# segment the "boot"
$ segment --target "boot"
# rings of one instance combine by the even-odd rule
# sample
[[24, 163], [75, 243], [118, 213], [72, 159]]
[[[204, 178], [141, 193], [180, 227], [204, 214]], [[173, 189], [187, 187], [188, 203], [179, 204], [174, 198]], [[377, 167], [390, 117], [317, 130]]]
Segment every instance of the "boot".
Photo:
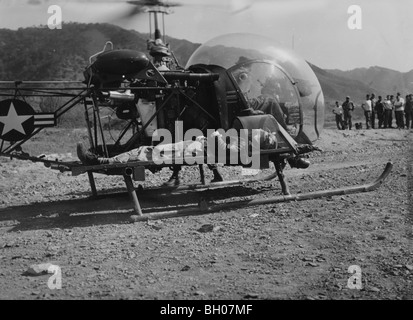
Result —
[[290, 164], [291, 168], [295, 168], [304, 169], [308, 168], [310, 164], [310, 162], [301, 158], [297, 157], [293, 158], [291, 158], [287, 159], [289, 164]]
[[77, 153], [78, 157], [83, 164], [88, 165], [95, 165], [99, 164], [98, 157], [90, 151], [87, 147], [84, 142], [79, 142], [77, 145]]
[[87, 147], [84, 142], [79, 142], [77, 145], [77, 154], [82, 163], [86, 165], [91, 165], [108, 164], [110, 159], [106, 158], [98, 157], [98, 156], [90, 151]]

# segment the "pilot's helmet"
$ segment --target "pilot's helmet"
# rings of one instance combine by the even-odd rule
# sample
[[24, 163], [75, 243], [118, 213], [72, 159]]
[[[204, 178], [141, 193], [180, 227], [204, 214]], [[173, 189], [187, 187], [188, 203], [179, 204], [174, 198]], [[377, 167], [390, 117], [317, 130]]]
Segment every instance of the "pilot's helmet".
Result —
[[242, 92], [247, 91], [248, 91], [251, 84], [250, 76], [251, 72], [251, 64], [247, 63], [249, 59], [243, 56], [241, 56], [236, 63], [234, 69], [233, 67], [232, 74], [233, 76], [240, 88]]

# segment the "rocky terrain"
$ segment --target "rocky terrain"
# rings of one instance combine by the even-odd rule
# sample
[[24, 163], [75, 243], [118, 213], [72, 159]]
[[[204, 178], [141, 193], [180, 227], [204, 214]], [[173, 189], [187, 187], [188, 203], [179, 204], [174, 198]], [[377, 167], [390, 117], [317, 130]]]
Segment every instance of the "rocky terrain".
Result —
[[[285, 172], [291, 191], [297, 193], [365, 184], [379, 176], [389, 160], [394, 164], [391, 174], [376, 191], [310, 200], [250, 207], [207, 214], [131, 223], [131, 203], [124, 193], [91, 200], [87, 175], [76, 176], [47, 169], [42, 164], [0, 158], [0, 299], [179, 299], [188, 300], [239, 299], [243, 300], [302, 299], [318, 300], [337, 299], [413, 299], [412, 164], [413, 158], [412, 131], [391, 129], [341, 131], [326, 129], [317, 143], [324, 151], [310, 155], [311, 166], [305, 170], [287, 168]], [[179, 204], [183, 206], [196, 202], [201, 198], [218, 203], [237, 199], [264, 198], [280, 194], [279, 182], [276, 180], [216, 190], [166, 194], [146, 192], [140, 196], [143, 212]], [[122, 178], [96, 175], [97, 186], [101, 193], [126, 190]], [[43, 274], [41, 267], [45, 262], [58, 266], [61, 273], [61, 289], [49, 286], [51, 274]], [[157, 174], [148, 173], [144, 187], [160, 185], [171, 172], [165, 169]], [[184, 183], [193, 183], [200, 178], [196, 169], [187, 167], [181, 174]], [[241, 168], [222, 168], [225, 179], [240, 179]], [[358, 266], [360, 273], [355, 282], [349, 282], [351, 266]], [[207, 179], [212, 174], [206, 169]]]

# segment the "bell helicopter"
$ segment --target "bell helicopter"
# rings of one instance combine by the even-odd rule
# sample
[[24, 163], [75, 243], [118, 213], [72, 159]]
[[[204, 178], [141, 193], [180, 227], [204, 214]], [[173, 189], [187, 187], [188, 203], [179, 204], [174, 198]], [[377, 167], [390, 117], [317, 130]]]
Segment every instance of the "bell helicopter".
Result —
[[[151, 37], [147, 42], [148, 53], [127, 49], [114, 49], [113, 42], [107, 42], [102, 50], [91, 56], [85, 69], [83, 82], [53, 81], [46, 82], [0, 81], [0, 96], [8, 98], [0, 102], [0, 156], [43, 163], [47, 167], [74, 175], [87, 174], [93, 196], [98, 196], [93, 174], [118, 175], [123, 177], [138, 220], [167, 217], [188, 213], [192, 210], [208, 212], [231, 207], [265, 204], [373, 190], [381, 184], [391, 170], [391, 164], [387, 165], [382, 175], [374, 182], [367, 185], [303, 194], [291, 194], [284, 175], [285, 166], [306, 169], [309, 165], [305, 155], [319, 150], [316, 145], [324, 126], [324, 96], [316, 76], [306, 61], [290, 50], [281, 47], [270, 39], [253, 34], [228, 34], [217, 37], [201, 45], [191, 56], [185, 66], [181, 66], [170, 47], [166, 42], [164, 16], [171, 13], [173, 7], [180, 7], [180, 3], [157, 0], [127, 1], [133, 9], [126, 16], [131, 17], [137, 14], [148, 13]], [[185, 186], [174, 183], [159, 188], [171, 190], [187, 190], [224, 187], [278, 178], [282, 195], [263, 200], [240, 201], [217, 205], [202, 202], [196, 208], [144, 214], [138, 196], [141, 186], [137, 191], [133, 183], [145, 181], [145, 169], [155, 173], [168, 166], [174, 173], [171, 179], [175, 182], [181, 166], [198, 164], [201, 184]], [[109, 159], [142, 147], [174, 146], [171, 158], [155, 161], [149, 157], [126, 162], [110, 162], [65, 161], [26, 154], [21, 146], [45, 128], [56, 126], [59, 119], [71, 109], [79, 106], [83, 108], [88, 136], [88, 149], [98, 158]], [[202, 165], [207, 164], [216, 174], [217, 164], [257, 169], [269, 169], [271, 162], [275, 173], [256, 179], [206, 182]], [[114, 143], [106, 141], [101, 112], [102, 107], [114, 109], [116, 117], [127, 122]], [[202, 152], [183, 157], [174, 148], [183, 141], [194, 141], [197, 136], [204, 136], [215, 149], [208, 149], [225, 156], [219, 157]], [[214, 143], [218, 134], [226, 144], [233, 137], [239, 143], [244, 132], [247, 143], [246, 152], [235, 159], [218, 153]], [[24, 98], [43, 96], [68, 98], [52, 113], [38, 113]]]

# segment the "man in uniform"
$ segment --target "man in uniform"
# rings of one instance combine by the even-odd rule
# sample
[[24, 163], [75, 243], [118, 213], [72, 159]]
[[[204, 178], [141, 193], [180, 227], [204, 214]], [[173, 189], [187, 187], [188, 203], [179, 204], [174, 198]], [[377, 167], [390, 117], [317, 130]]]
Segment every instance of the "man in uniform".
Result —
[[406, 123], [406, 129], [413, 129], [413, 96], [412, 94], [408, 94], [410, 95], [407, 95], [406, 102], [404, 110]]
[[352, 101], [350, 101], [350, 97], [348, 96], [347, 95], [346, 100], [342, 105], [344, 116], [344, 126], [350, 130], [352, 129], [352, 113], [354, 109], [354, 105]]
[[366, 124], [366, 129], [370, 129], [371, 121], [372, 105], [372, 101], [370, 100], [370, 96], [368, 93], [366, 96], [366, 99], [362, 105], [364, 112]]
[[396, 99], [394, 103], [395, 111], [396, 124], [398, 129], [404, 129], [404, 119], [403, 114], [404, 116], [404, 110], [405, 100], [402, 98], [400, 93], [398, 92], [396, 96]]
[[377, 115], [378, 121], [378, 129], [383, 128], [384, 122], [384, 116], [385, 108], [381, 95], [380, 97], [379, 95], [378, 100], [375, 105], [375, 110]]
[[336, 101], [332, 112], [335, 114], [335, 119], [338, 130], [342, 130], [344, 129], [343, 118], [343, 109], [341, 105], [340, 106], [338, 101]]
[[375, 107], [376, 105], [376, 100], [375, 95], [374, 93], [370, 95], [371, 105], [372, 105], [371, 120], [371, 128], [374, 129], [375, 127], [375, 121], [377, 113], [377, 111]]

